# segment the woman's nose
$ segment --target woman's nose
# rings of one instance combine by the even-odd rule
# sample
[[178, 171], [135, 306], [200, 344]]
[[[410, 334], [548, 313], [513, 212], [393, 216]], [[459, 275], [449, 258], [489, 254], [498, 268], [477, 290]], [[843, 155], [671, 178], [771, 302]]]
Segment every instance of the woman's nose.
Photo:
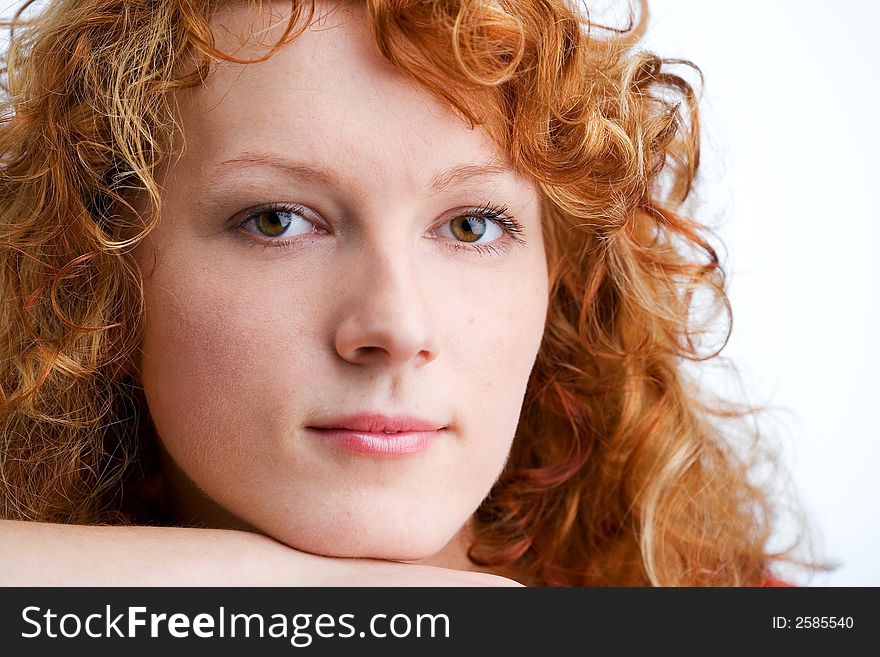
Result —
[[422, 287], [426, 282], [413, 270], [411, 253], [377, 251], [373, 250], [360, 252], [346, 278], [345, 292], [341, 295], [341, 317], [336, 328], [335, 347], [340, 357], [351, 363], [364, 366], [421, 366], [434, 360], [438, 354], [437, 338], [424, 300], [432, 293]]

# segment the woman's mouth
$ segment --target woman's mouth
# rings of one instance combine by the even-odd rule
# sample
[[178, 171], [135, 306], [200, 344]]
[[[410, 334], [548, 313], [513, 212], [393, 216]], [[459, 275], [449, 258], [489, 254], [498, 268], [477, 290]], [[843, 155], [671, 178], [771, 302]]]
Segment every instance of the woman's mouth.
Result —
[[377, 456], [404, 456], [425, 450], [436, 440], [442, 436], [446, 427], [443, 423], [405, 415], [389, 416], [371, 413], [359, 413], [315, 422], [307, 427], [321, 439], [337, 447], [356, 453]]

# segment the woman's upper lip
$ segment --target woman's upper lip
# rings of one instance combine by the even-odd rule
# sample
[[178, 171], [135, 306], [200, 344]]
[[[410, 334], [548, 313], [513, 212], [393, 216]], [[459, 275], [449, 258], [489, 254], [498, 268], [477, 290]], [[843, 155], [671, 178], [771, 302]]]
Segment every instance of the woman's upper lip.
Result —
[[375, 433], [392, 433], [416, 431], [434, 431], [444, 428], [443, 423], [407, 415], [395, 415], [391, 416], [371, 413], [358, 413], [310, 423], [309, 427], [315, 429], [331, 429], [357, 431]]

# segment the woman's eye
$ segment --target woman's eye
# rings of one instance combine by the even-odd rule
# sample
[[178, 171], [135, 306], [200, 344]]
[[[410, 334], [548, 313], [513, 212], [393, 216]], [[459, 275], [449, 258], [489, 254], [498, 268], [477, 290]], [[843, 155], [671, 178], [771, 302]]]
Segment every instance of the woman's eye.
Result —
[[482, 216], [464, 214], [455, 217], [441, 225], [436, 232], [438, 236], [444, 237], [467, 243], [482, 243], [491, 242], [502, 236], [503, 232], [500, 226], [493, 220]]
[[295, 208], [287, 208], [283, 209], [261, 209], [248, 213], [239, 226], [264, 237], [273, 238], [291, 237], [297, 235], [310, 233], [314, 231], [315, 225], [303, 217], [303, 211]]

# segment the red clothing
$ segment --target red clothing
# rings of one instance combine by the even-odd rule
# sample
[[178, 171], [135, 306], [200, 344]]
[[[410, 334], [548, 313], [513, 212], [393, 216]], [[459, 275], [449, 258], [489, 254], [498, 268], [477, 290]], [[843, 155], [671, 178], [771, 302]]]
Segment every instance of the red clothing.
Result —
[[784, 581], [773, 576], [767, 576], [759, 586], [764, 587], [795, 587], [795, 585]]

